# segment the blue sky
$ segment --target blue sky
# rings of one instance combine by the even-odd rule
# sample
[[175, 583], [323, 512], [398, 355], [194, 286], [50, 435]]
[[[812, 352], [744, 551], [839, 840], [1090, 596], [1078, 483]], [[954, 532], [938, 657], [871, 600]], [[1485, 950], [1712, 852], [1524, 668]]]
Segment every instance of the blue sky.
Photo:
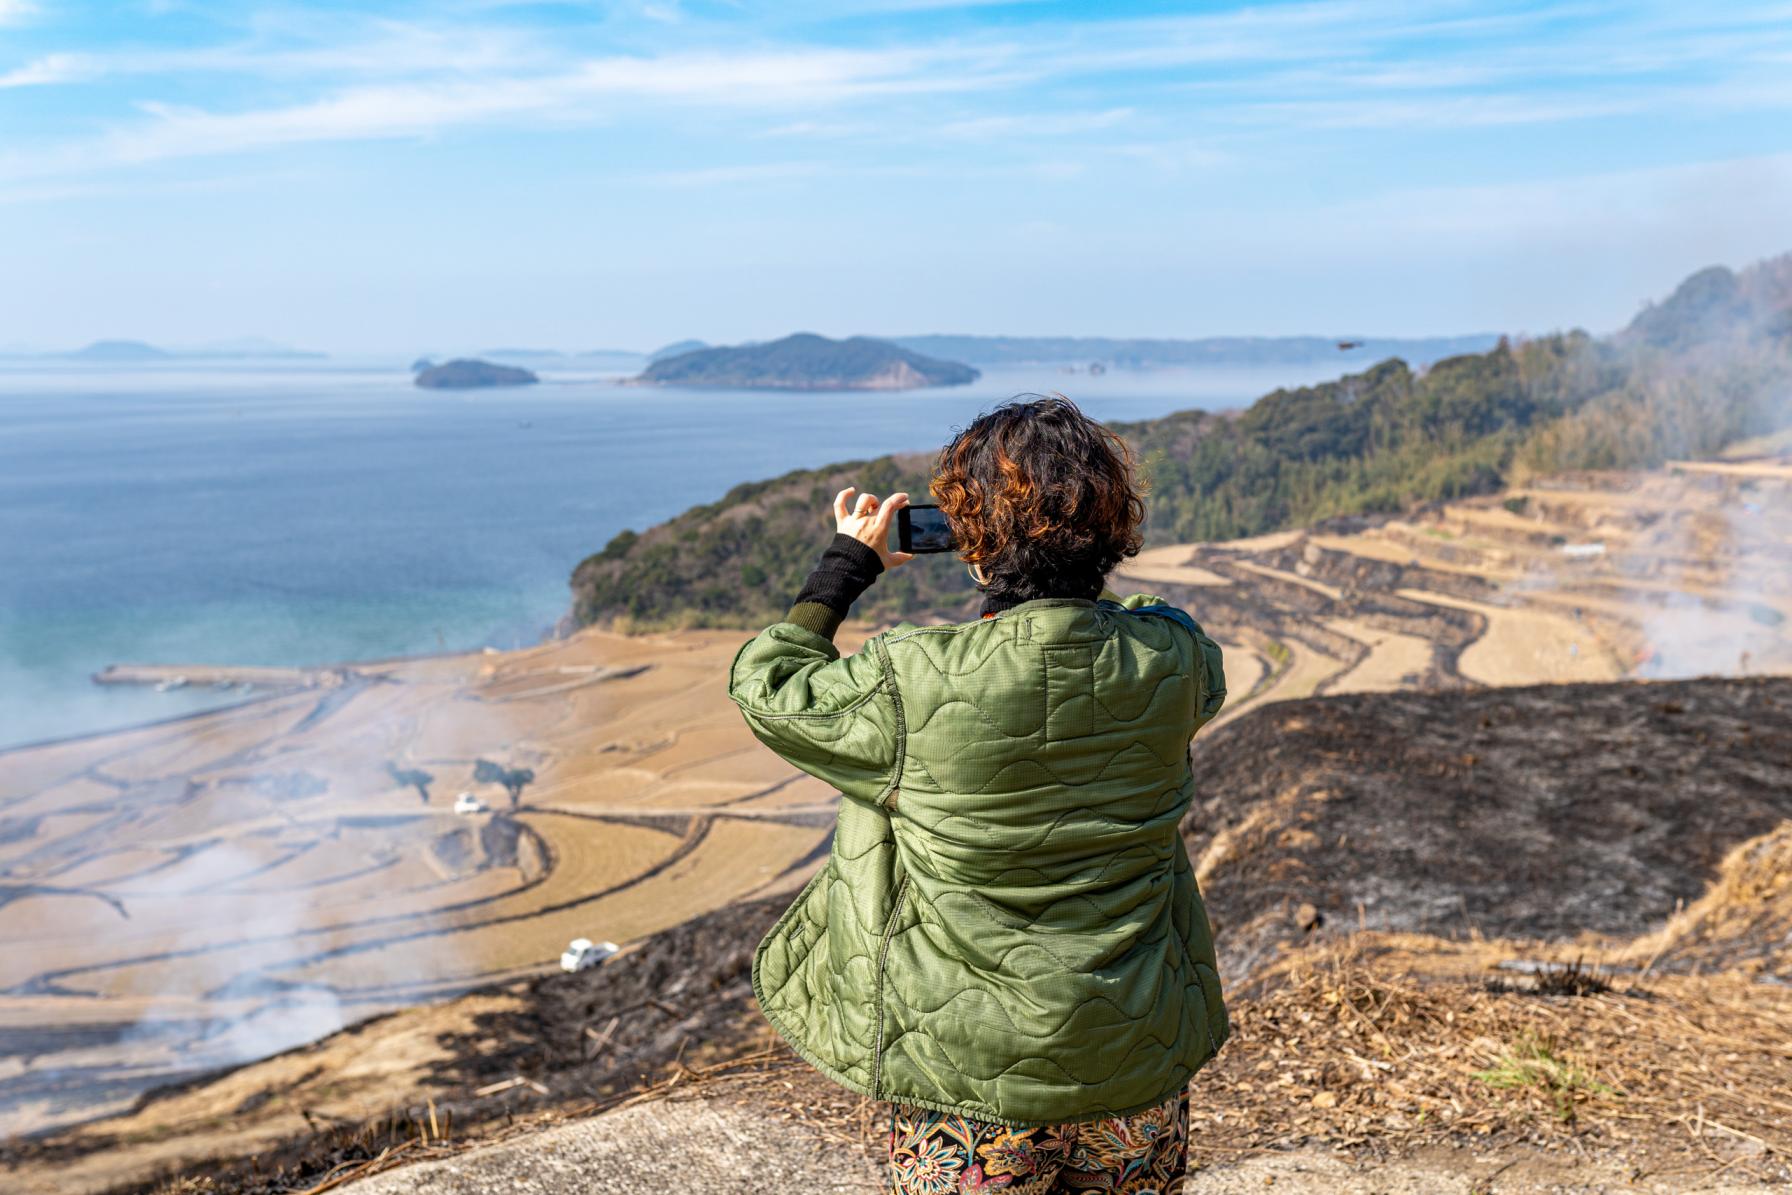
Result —
[[184, 344], [253, 335], [337, 351], [452, 350], [504, 344], [648, 348], [685, 335], [726, 342], [789, 332], [1171, 335], [1610, 329], [1695, 267], [1792, 251], [1792, 2], [1555, 4], [1334, 2], [1239, 5], [873, 0], [599, 3], [297, 4], [0, 0], [0, 346], [61, 347], [108, 335]]

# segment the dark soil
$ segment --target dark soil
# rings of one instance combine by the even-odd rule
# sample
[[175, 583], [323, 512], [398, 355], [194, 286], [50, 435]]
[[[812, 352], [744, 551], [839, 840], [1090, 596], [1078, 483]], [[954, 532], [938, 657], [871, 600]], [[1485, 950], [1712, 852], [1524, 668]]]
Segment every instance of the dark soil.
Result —
[[[651, 937], [612, 963], [572, 975], [556, 974], [530, 981], [523, 989], [526, 1003], [518, 1010], [481, 1016], [475, 1033], [442, 1041], [454, 1049], [453, 1061], [435, 1076], [439, 1104], [453, 1094], [519, 1075], [546, 1086], [556, 1097], [599, 1097], [629, 1087], [644, 1075], [677, 1058], [699, 1063], [730, 1043], [752, 1008], [750, 975], [753, 950], [788, 902], [778, 898], [738, 904], [705, 915]], [[529, 1087], [518, 1087], [517, 1102], [525, 1104], [536, 1098]]]
[[1357, 928], [1560, 939], [1584, 932], [1629, 935], [1654, 927], [1705, 890], [1727, 850], [1792, 818], [1792, 678], [1759, 678], [1350, 695], [1272, 704], [1197, 739], [1193, 756], [1202, 797], [1184, 825], [1194, 857], [1213, 847], [1205, 888], [1224, 970], [1236, 981], [1257, 970], [1280, 942]]

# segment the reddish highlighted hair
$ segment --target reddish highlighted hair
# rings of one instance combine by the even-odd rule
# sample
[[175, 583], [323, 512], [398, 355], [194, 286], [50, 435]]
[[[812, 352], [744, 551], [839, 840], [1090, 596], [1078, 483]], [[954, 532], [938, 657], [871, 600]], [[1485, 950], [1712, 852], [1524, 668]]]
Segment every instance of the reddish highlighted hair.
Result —
[[987, 592], [1012, 602], [1048, 597], [1095, 598], [1113, 567], [1140, 550], [1144, 505], [1131, 451], [1120, 437], [1087, 416], [1063, 395], [1026, 395], [993, 409], [962, 430], [938, 455], [931, 491], [951, 526], [963, 560], [978, 567]]

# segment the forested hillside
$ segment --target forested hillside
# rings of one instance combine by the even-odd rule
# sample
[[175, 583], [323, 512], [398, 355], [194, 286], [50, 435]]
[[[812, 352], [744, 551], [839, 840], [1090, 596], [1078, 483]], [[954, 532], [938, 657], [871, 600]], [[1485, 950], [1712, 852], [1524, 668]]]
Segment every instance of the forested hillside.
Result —
[[1119, 339], [1103, 337], [1026, 337], [940, 334], [894, 337], [892, 342], [926, 355], [988, 367], [1066, 363], [1082, 365], [1094, 362], [1121, 369], [1258, 366], [1290, 363], [1337, 362], [1349, 366], [1393, 356], [1427, 362], [1458, 354], [1488, 350], [1498, 338], [1494, 333], [1422, 338], [1355, 337], [1344, 340], [1324, 336], [1214, 337], [1195, 339]]
[[878, 389], [895, 390], [929, 386], [964, 385], [976, 380], [980, 371], [956, 362], [929, 357], [886, 341], [860, 336], [835, 341], [810, 333], [799, 333], [768, 343], [726, 347], [701, 347], [684, 353], [656, 358], [636, 380], [643, 383], [698, 387], [816, 390]]
[[[1562, 469], [1649, 466], [1672, 456], [1706, 455], [1737, 439], [1792, 424], [1792, 254], [1735, 273], [1717, 266], [1693, 275], [1662, 303], [1647, 307], [1623, 333], [1600, 340], [1578, 331], [1499, 345], [1489, 352], [1448, 358], [1419, 373], [1394, 358], [1339, 381], [1270, 393], [1241, 413], [1217, 415], [1194, 410], [1116, 427], [1139, 452], [1150, 487], [1148, 543], [1225, 539], [1301, 525], [1331, 516], [1399, 511], [1418, 503], [1492, 491], [1512, 481]], [[576, 567], [572, 579], [574, 625], [753, 625], [782, 614], [830, 534], [828, 500], [842, 485], [925, 494], [931, 461], [921, 455], [836, 464], [735, 487], [714, 504], [701, 506], [642, 533], [625, 532]], [[859, 612], [875, 619], [965, 612], [974, 599], [964, 568], [949, 556], [922, 559], [884, 579], [860, 601]]]

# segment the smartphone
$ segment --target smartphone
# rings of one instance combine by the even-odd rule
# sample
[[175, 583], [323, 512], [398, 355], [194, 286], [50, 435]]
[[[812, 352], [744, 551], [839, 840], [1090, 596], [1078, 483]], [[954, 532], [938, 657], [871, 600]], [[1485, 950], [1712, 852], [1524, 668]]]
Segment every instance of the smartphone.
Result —
[[956, 546], [953, 540], [949, 524], [937, 505], [908, 505], [898, 510], [898, 545], [900, 551], [919, 554], [954, 552]]

